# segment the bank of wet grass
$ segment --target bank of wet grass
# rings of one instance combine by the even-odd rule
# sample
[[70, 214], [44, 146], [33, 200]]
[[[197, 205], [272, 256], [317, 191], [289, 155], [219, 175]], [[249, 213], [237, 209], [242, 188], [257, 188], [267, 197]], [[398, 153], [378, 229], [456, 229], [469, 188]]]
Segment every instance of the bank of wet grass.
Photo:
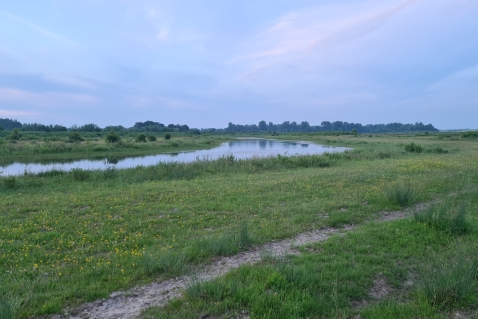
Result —
[[[412, 154], [403, 152], [402, 146], [387, 142], [359, 146], [352, 152], [321, 157], [278, 158], [246, 161], [227, 160], [199, 164], [200, 174], [188, 176], [152, 174], [154, 167], [109, 172], [87, 172], [89, 179], [75, 179], [73, 172], [54, 175], [19, 177], [13, 189], [1, 184], [1, 250], [0, 273], [2, 293], [10, 297], [19, 317], [57, 313], [66, 308], [72, 309], [81, 303], [107, 297], [111, 292], [150, 281], [159, 276], [165, 278], [182, 273], [188, 266], [204, 262], [216, 255], [233, 254], [246, 247], [237, 242], [224, 240], [225, 235], [238, 232], [241, 224], [247, 223], [250, 234], [250, 244], [262, 244], [271, 240], [289, 237], [300, 232], [327, 226], [339, 227], [345, 224], [359, 224], [382, 211], [399, 209], [400, 205], [386, 197], [385, 189], [391, 185], [413, 184], [415, 192], [408, 205], [460, 190], [467, 184], [477, 182], [476, 157], [472, 143], [456, 145], [457, 151], [444, 154], [428, 153]], [[184, 164], [168, 167], [170, 172], [198, 169]], [[326, 161], [331, 165], [318, 165]]]

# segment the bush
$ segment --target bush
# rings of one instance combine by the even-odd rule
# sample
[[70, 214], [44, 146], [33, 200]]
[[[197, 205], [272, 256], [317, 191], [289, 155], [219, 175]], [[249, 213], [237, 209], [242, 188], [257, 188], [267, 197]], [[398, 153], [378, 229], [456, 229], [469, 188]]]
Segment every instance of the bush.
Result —
[[105, 138], [107, 143], [116, 143], [121, 141], [121, 139], [119, 135], [113, 130], [110, 130], [110, 131], [106, 136]]
[[146, 142], [146, 136], [145, 134], [141, 134], [136, 137], [136, 142]]
[[421, 153], [423, 151], [423, 147], [420, 145], [418, 145], [413, 142], [409, 144], [404, 145], [405, 151], [412, 153]]
[[157, 140], [156, 136], [152, 135], [148, 135], [147, 137], [148, 141], [153, 142]]
[[395, 203], [401, 206], [405, 206], [410, 203], [411, 203], [414, 197], [415, 191], [415, 190], [411, 185], [407, 184], [396, 184], [387, 188], [385, 192], [387, 198], [390, 202]]
[[72, 174], [75, 181], [84, 181], [89, 179], [90, 178], [90, 174], [89, 171], [86, 171], [80, 168], [74, 168], [76, 169], [71, 169], [70, 171]]
[[22, 135], [21, 136], [20, 132], [18, 128], [15, 128], [12, 133], [9, 137], [12, 141], [15, 141], [20, 139]]
[[83, 139], [78, 132], [74, 132], [70, 133], [70, 134], [68, 138], [68, 142], [74, 143], [75, 142], [79, 142], [83, 141]]
[[171, 138], [171, 134], [170, 133], [166, 133], [164, 136], [164, 137], [166, 140], [170, 140]]
[[463, 138], [478, 138], [478, 131], [466, 131], [468, 132], [463, 132], [462, 135]]
[[8, 189], [12, 189], [16, 188], [17, 184], [17, 180], [15, 176], [10, 176], [3, 179], [5, 180], [3, 180], [5, 187]]
[[463, 204], [458, 207], [454, 207], [446, 203], [444, 204], [434, 205], [423, 211], [419, 212], [415, 212], [414, 217], [417, 222], [424, 223], [430, 227], [448, 232], [451, 234], [456, 235], [467, 233], [471, 230], [471, 225], [467, 219], [467, 208], [465, 204]]

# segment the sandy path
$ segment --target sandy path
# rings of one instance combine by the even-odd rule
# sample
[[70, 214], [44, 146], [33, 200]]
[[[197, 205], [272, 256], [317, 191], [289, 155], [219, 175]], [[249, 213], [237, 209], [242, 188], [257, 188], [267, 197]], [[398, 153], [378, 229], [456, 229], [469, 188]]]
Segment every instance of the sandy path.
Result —
[[[155, 282], [139, 287], [135, 287], [126, 291], [112, 293], [108, 299], [87, 303], [74, 310], [70, 316], [56, 316], [52, 318], [59, 319], [63, 318], [74, 319], [115, 319], [122, 318], [129, 319], [138, 317], [141, 311], [152, 306], [164, 306], [172, 299], [182, 296], [182, 292], [192, 277], [185, 275], [159, 282]], [[223, 275], [235, 268], [245, 264], [254, 264], [260, 261], [262, 253], [267, 252], [273, 255], [295, 254], [299, 253], [292, 248], [325, 240], [334, 234], [346, 232], [356, 228], [355, 226], [348, 226], [340, 229], [332, 228], [325, 228], [302, 233], [291, 239], [271, 242], [259, 247], [228, 257], [222, 257], [207, 265], [200, 267], [194, 277], [204, 280], [210, 280]], [[411, 210], [422, 209], [427, 205], [421, 204], [408, 209], [398, 211], [382, 213], [377, 222], [382, 222], [405, 218], [410, 215]]]

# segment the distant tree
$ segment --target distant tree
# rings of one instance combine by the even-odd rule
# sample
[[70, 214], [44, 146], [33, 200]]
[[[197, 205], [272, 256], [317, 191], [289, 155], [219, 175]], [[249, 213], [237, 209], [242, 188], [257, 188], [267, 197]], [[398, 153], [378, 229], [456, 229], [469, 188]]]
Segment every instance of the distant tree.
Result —
[[0, 127], [0, 131], [3, 131], [4, 129], [1, 125]]
[[100, 132], [101, 130], [101, 128], [97, 125], [92, 123], [90, 124], [86, 124], [82, 126], [79, 127], [78, 130], [84, 132]]
[[79, 142], [83, 141], [83, 139], [78, 132], [72, 132], [69, 134], [68, 141], [72, 143]]
[[12, 133], [9, 137], [11, 140], [18, 140], [20, 139], [22, 135], [21, 136], [20, 132], [18, 128], [15, 128]]
[[146, 135], [144, 134], [140, 134], [136, 137], [136, 141], [139, 142], [146, 142]]
[[171, 134], [170, 133], [166, 133], [164, 136], [164, 137], [166, 140], [170, 140], [171, 138]]
[[21, 128], [22, 126], [22, 124], [16, 120], [14, 119], [0, 118], [0, 126], [1, 126], [6, 130], [12, 130], [16, 128]]
[[264, 121], [260, 121], [258, 125], [259, 130], [262, 131], [267, 131], [268, 129], [267, 123]]
[[157, 140], [156, 136], [152, 135], [148, 135], [147, 137], [148, 141], [153, 142]]
[[121, 139], [119, 135], [113, 130], [109, 130], [111, 131], [106, 135], [105, 139], [107, 143], [116, 143], [121, 141]]

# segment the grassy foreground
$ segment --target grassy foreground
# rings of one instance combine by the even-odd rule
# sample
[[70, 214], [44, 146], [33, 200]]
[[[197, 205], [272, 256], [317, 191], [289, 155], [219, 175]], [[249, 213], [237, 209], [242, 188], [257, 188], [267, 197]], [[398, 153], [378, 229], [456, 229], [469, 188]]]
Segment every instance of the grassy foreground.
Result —
[[[326, 226], [340, 227], [345, 224], [359, 224], [376, 217], [379, 212], [444, 197], [451, 193], [459, 193], [450, 208], [466, 201], [471, 224], [476, 213], [476, 186], [478, 182], [478, 143], [474, 141], [437, 139], [433, 137], [390, 136], [372, 137], [335, 136], [323, 137], [310, 135], [297, 138], [351, 146], [354, 150], [346, 153], [287, 158], [283, 157], [238, 161], [233, 158], [184, 164], [168, 164], [124, 170], [55, 172], [0, 179], [0, 309], [13, 312], [20, 318], [58, 313], [84, 302], [107, 297], [111, 292], [162, 277], [174, 276], [214, 256], [234, 254], [250, 245], [292, 236], [299, 232]], [[415, 311], [423, 317], [454, 307], [476, 308], [476, 300], [470, 297], [442, 305], [428, 302], [418, 288], [405, 289], [402, 297], [354, 310], [349, 301], [365, 299], [375, 277], [381, 272], [398, 292], [409, 277], [422, 270], [411, 268], [438, 254], [456, 251], [454, 247], [473, 249], [477, 234], [472, 229], [461, 235], [430, 227], [423, 219], [420, 223], [407, 221], [365, 226], [361, 231], [317, 245], [300, 257], [281, 260], [271, 259], [256, 267], [244, 267], [212, 286], [223, 291], [211, 297], [200, 288], [191, 287], [186, 300], [173, 303], [165, 313], [150, 309], [147, 315], [195, 319], [208, 308], [212, 315], [227, 317], [238, 311], [248, 311], [253, 318], [344, 317], [358, 311], [368, 318], [375, 313]], [[306, 303], [319, 303], [323, 306], [311, 305], [299, 310], [294, 298], [304, 299]], [[255, 299], [240, 299], [250, 293]], [[279, 312], [277, 302], [286, 302]], [[320, 277], [299, 277], [312, 273]], [[298, 282], [288, 280], [297, 277]]]

